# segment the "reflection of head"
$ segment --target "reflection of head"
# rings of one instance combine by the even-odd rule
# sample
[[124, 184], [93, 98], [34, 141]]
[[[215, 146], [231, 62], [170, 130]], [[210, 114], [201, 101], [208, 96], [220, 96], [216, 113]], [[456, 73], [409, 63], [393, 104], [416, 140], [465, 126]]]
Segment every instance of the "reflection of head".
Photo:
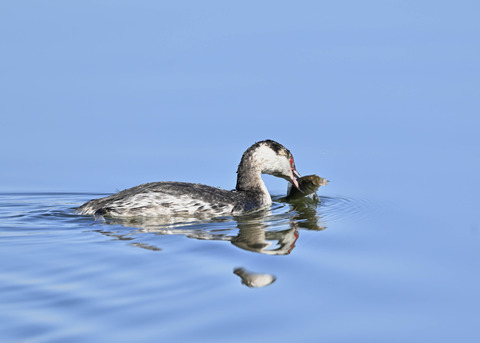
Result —
[[231, 239], [231, 243], [240, 248], [246, 250], [269, 255], [286, 255], [290, 253], [295, 246], [295, 243], [298, 238], [298, 231], [296, 227], [288, 230], [278, 231], [267, 231], [262, 226], [242, 225], [238, 225], [240, 230], [237, 236]]
[[276, 281], [276, 277], [270, 274], [266, 274], [254, 273], [248, 271], [243, 268], [234, 268], [234, 274], [238, 275], [242, 280], [242, 284], [246, 285], [246, 286], [254, 288], [263, 287], [267, 286]]

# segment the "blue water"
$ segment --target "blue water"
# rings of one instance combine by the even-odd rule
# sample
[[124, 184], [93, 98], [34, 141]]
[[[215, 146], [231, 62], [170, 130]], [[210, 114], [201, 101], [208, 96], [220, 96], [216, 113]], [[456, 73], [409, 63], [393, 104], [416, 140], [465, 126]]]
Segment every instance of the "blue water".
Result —
[[[303, 341], [372, 342], [471, 341], [479, 335], [477, 323], [480, 301], [478, 296], [480, 256], [478, 226], [460, 229], [435, 227], [435, 218], [423, 219], [365, 199], [323, 195], [320, 204], [292, 205], [275, 201], [271, 210], [251, 216], [175, 225], [137, 223], [137, 227], [113, 221], [96, 221], [91, 217], [74, 215], [73, 209], [87, 200], [104, 194], [66, 193], [2, 193], [0, 197], [0, 305], [0, 336], [3, 342], [30, 342], [141, 341]], [[261, 275], [255, 286], [240, 278], [234, 271]]]
[[[1, 67], [0, 148], [0, 342], [272, 342], [480, 342], [480, 288], [479, 149], [480, 29], [478, 1], [306, 1], [298, 3], [201, 1], [3, 1], [0, 5]], [[321, 203], [296, 206], [276, 201], [269, 211], [248, 217], [220, 219], [168, 226], [153, 222], [96, 221], [93, 217], [75, 215], [73, 209], [91, 199], [154, 180], [196, 182], [228, 189], [235, 188], [235, 171], [243, 152], [256, 141], [273, 138], [291, 151], [301, 175], [316, 174], [331, 181], [319, 190]], [[276, 200], [285, 193], [285, 180], [264, 178]]]

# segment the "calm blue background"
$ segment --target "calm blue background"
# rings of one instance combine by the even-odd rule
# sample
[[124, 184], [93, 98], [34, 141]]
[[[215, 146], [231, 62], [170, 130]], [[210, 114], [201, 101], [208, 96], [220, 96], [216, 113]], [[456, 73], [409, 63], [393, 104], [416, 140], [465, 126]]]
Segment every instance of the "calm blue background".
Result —
[[[0, 189], [4, 191], [87, 191], [110, 192], [148, 181], [175, 180], [198, 182], [230, 188], [234, 187], [236, 167], [243, 151], [253, 142], [267, 138], [278, 140], [294, 153], [301, 174], [317, 173], [331, 180], [330, 193], [355, 193], [359, 179], [371, 176], [376, 184], [399, 177], [413, 187], [419, 179], [429, 179], [434, 170], [446, 184], [465, 186], [462, 174], [479, 166], [474, 147], [478, 147], [479, 36], [478, 3], [474, 1], [339, 1], [262, 2], [250, 1], [234, 4], [221, 1], [41, 1], [11, 1], [0, 4], [1, 64]], [[283, 189], [283, 182], [272, 181], [275, 189]]]

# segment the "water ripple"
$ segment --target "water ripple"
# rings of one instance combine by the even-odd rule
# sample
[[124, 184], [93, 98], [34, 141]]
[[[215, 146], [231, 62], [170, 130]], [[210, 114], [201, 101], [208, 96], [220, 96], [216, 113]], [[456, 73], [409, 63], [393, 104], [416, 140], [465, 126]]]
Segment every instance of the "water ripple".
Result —
[[321, 203], [318, 208], [318, 214], [325, 222], [330, 222], [349, 219], [349, 220], [362, 218], [366, 214], [369, 207], [371, 207], [371, 203], [365, 199], [356, 199], [343, 196], [321, 196]]
[[340, 196], [323, 196], [316, 199], [308, 199], [287, 203], [278, 196], [273, 197], [274, 203], [269, 209], [238, 217], [227, 216], [213, 219], [192, 219], [190, 222], [167, 223], [160, 218], [136, 218], [120, 219], [106, 218], [99, 221], [90, 216], [79, 216], [74, 213], [74, 209], [84, 201], [98, 196], [98, 194], [58, 193], [30, 193], [28, 194], [0, 194], [0, 217], [5, 223], [2, 231], [13, 230], [21, 226], [23, 232], [44, 230], [57, 231], [73, 228], [89, 228], [88, 230], [100, 233], [113, 239], [129, 241], [129, 245], [152, 250], [162, 250], [157, 245], [158, 240], [151, 236], [178, 235], [199, 240], [227, 241], [240, 248], [265, 254], [288, 254], [293, 248], [298, 237], [298, 229], [319, 231], [324, 229], [334, 222], [345, 220], [357, 220], [363, 216], [368, 205], [368, 201]]

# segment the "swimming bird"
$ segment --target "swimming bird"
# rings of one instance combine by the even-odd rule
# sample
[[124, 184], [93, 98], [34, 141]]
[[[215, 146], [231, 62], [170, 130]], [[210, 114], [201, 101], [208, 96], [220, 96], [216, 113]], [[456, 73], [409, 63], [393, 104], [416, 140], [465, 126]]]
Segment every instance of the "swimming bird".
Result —
[[180, 182], [155, 182], [142, 184], [103, 198], [90, 200], [75, 210], [78, 214], [113, 217], [163, 216], [180, 217], [212, 217], [228, 215], [239, 215], [270, 206], [273, 202], [260, 174], [268, 174], [285, 179], [298, 188], [298, 184], [296, 178], [300, 176], [296, 169], [293, 156], [290, 151], [280, 144], [272, 140], [264, 140], [254, 144], [245, 151], [238, 166], [236, 189], [231, 191], [200, 184]]

